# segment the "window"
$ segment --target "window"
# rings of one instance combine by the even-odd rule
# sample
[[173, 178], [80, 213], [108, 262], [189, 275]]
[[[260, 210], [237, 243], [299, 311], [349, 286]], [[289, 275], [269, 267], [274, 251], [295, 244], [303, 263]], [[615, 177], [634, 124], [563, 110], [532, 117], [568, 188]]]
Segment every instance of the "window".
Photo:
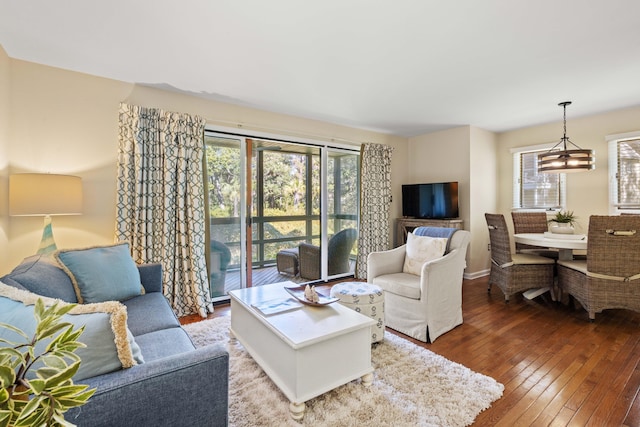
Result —
[[607, 137], [609, 145], [609, 156], [610, 186], [609, 190], [610, 210], [611, 214], [617, 214], [622, 212], [631, 213], [640, 213], [640, 132], [632, 132], [632, 133], [613, 135]]
[[526, 147], [521, 147], [512, 150], [514, 162], [513, 185], [513, 209], [530, 209], [530, 210], [541, 209], [547, 210], [554, 209], [561, 209], [565, 204], [565, 174], [537, 173], [538, 161], [538, 154], [542, 153], [549, 150], [552, 146], [542, 145], [544, 146]]

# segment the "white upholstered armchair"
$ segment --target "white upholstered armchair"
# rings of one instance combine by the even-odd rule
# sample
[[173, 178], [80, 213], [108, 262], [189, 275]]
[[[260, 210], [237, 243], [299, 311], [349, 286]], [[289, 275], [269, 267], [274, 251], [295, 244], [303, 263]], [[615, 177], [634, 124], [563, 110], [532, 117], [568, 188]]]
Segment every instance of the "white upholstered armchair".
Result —
[[450, 238], [447, 250], [443, 256], [423, 264], [419, 267], [420, 275], [404, 272], [407, 244], [391, 250], [370, 253], [368, 257], [367, 270], [367, 281], [379, 286], [385, 291], [385, 320], [386, 326], [424, 342], [433, 342], [437, 338], [462, 323], [462, 287], [463, 273], [466, 266], [466, 254], [471, 234], [464, 230], [456, 230]]

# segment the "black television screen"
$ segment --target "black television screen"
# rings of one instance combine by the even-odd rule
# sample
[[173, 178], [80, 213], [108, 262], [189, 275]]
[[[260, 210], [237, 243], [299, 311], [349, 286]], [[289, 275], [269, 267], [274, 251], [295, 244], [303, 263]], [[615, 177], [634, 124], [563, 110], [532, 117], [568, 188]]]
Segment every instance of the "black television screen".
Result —
[[410, 184], [402, 185], [402, 196], [403, 216], [408, 217], [436, 219], [443, 219], [456, 218], [459, 216], [458, 209], [458, 182]]

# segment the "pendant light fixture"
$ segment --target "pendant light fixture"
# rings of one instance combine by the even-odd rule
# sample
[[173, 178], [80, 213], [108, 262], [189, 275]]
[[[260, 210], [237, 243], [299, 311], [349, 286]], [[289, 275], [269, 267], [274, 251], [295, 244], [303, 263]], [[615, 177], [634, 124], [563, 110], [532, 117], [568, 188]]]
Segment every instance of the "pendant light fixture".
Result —
[[[582, 149], [568, 139], [566, 132], [566, 107], [571, 104], [570, 100], [557, 104], [563, 107], [564, 111], [564, 134], [561, 140], [552, 148], [548, 151], [538, 155], [538, 173], [561, 173], [576, 172], [592, 170], [595, 168], [595, 157], [594, 150]], [[574, 149], [567, 149], [567, 142], [577, 148]], [[562, 149], [558, 148], [562, 143]]]

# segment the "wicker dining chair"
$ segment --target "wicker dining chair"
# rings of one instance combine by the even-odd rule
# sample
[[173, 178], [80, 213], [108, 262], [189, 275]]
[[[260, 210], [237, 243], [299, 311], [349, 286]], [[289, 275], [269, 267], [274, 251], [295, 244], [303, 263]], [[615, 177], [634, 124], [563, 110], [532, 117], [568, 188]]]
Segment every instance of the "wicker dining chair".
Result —
[[509, 233], [504, 216], [500, 214], [484, 213], [489, 230], [491, 251], [491, 270], [489, 280], [488, 293], [494, 283], [503, 291], [505, 298], [505, 302], [509, 302], [510, 297], [516, 293], [535, 288], [549, 288], [553, 287], [555, 260], [534, 254], [520, 253], [512, 253]]
[[590, 216], [587, 247], [588, 260], [558, 261], [558, 285], [561, 290], [571, 295], [585, 308], [591, 321], [595, 320], [595, 315], [605, 309], [625, 309], [640, 312], [640, 216], [625, 215], [623, 216]]
[[[514, 233], [543, 233], [549, 231], [547, 216], [545, 212], [524, 212], [512, 211], [511, 214], [514, 227]], [[540, 248], [539, 246], [534, 246], [516, 242], [515, 245], [516, 253], [531, 253], [557, 259], [558, 257], [558, 250]]]

